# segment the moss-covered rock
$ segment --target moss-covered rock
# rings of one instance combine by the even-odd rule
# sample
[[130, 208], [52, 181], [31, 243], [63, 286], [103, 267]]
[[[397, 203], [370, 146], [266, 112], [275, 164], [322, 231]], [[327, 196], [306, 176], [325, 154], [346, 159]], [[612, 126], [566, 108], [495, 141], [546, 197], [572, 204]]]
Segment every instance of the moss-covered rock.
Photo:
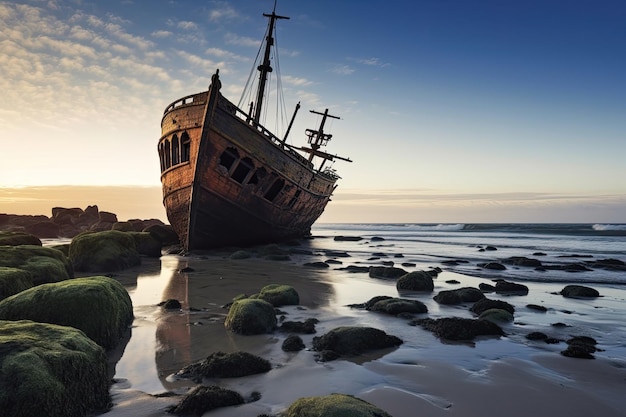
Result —
[[375, 302], [367, 307], [368, 310], [373, 311], [381, 312], [393, 315], [397, 315], [405, 313], [412, 314], [419, 314], [426, 313], [428, 310], [425, 304], [417, 300], [398, 298], [386, 297]]
[[8, 246], [29, 245], [42, 246], [41, 240], [35, 236], [31, 234], [22, 232], [0, 231], [0, 246]]
[[76, 271], [82, 271], [89, 272], [102, 271], [107, 272], [116, 271], [141, 264], [141, 259], [139, 254], [136, 249], [135, 242], [132, 236], [127, 233], [113, 230], [101, 231], [103, 232], [85, 233], [81, 234], [73, 238], [70, 246], [69, 257]]
[[148, 232], [160, 242], [162, 246], [166, 246], [175, 245], [179, 243], [179, 239], [176, 233], [170, 225], [158, 224], [153, 224], [146, 227], [141, 231]]
[[213, 385], [211, 386], [197, 386], [191, 389], [180, 402], [180, 403], [170, 410], [171, 413], [184, 416], [200, 416], [209, 411], [218, 408], [243, 404], [244, 400], [242, 396], [235, 391], [230, 390]]
[[496, 324], [487, 320], [473, 319], [454, 317], [443, 317], [445, 318], [434, 319], [428, 318], [415, 320], [410, 324], [418, 325], [425, 329], [430, 331], [442, 339], [449, 340], [472, 340], [478, 336], [503, 336], [505, 332]]
[[22, 245], [18, 246], [6, 246], [0, 247], [0, 266], [16, 268], [26, 270], [32, 274], [33, 285], [38, 285], [44, 283], [56, 282], [68, 279], [74, 277], [74, 270], [68, 258], [61, 252], [55, 249], [33, 245]]
[[110, 349], [116, 345], [133, 320], [133, 314], [132, 303], [126, 289], [117, 281], [107, 277], [90, 277], [73, 279], [57, 283], [43, 284], [26, 290], [0, 301], [0, 320], [28, 320], [74, 327], [83, 331], [87, 336], [106, 349]]
[[478, 318], [482, 320], [487, 320], [496, 323], [503, 323], [512, 322], [514, 319], [513, 314], [503, 309], [496, 308], [492, 308], [484, 311], [480, 314]]
[[477, 315], [481, 314], [485, 311], [491, 309], [499, 309], [504, 310], [508, 312], [513, 315], [515, 311], [515, 307], [509, 303], [501, 300], [495, 300], [484, 298], [471, 305], [470, 311]]
[[226, 328], [236, 333], [246, 335], [262, 334], [271, 332], [276, 328], [277, 322], [275, 310], [272, 304], [260, 299], [241, 299], [233, 302], [226, 317], [225, 324]]
[[407, 274], [407, 271], [401, 268], [394, 267], [380, 266], [369, 266], [369, 275], [371, 278], [390, 279], [396, 279], [401, 277]]
[[44, 415], [48, 417], [82, 417], [93, 411], [103, 412], [110, 404], [109, 391], [109, 379], [107, 373], [107, 359], [103, 349], [90, 339], [82, 332], [74, 328], [28, 321], [0, 321], [0, 406], [1, 414], [6, 416], [37, 417]]
[[0, 267], [0, 300], [18, 293], [32, 287], [33, 285], [31, 273], [25, 270], [14, 268]]
[[332, 394], [325, 396], [299, 398], [285, 411], [285, 417], [391, 417], [388, 413], [363, 400], [344, 394]]
[[184, 378], [189, 378], [199, 382], [204, 378], [230, 378], [239, 377], [268, 372], [272, 368], [270, 362], [265, 359], [247, 352], [240, 351], [231, 353], [217, 352], [211, 354], [204, 360], [198, 363], [189, 365], [177, 372], [177, 376]]
[[299, 294], [294, 288], [288, 285], [271, 284], [262, 288], [258, 294], [257, 294], [250, 297], [264, 300], [276, 307], [287, 305], [299, 305]]
[[470, 287], [464, 287], [459, 289], [451, 290], [447, 290], [441, 291], [433, 298], [437, 303], [447, 305], [452, 305], [459, 304], [467, 302], [475, 302], [485, 298], [484, 294], [478, 289]]
[[375, 350], [399, 346], [403, 341], [396, 336], [390, 335], [379, 329], [368, 327], [354, 327], [346, 326], [336, 328], [321, 336], [313, 338], [313, 350], [318, 352], [329, 351], [334, 352], [340, 356], [349, 356], [358, 355], [371, 350]]
[[133, 237], [137, 251], [140, 255], [144, 255], [149, 257], [153, 257], [157, 258], [161, 256], [161, 252], [162, 246], [161, 242], [157, 239], [151, 234], [147, 232], [138, 232], [132, 231], [127, 233]]
[[413, 271], [400, 277], [396, 283], [396, 288], [400, 291], [404, 290], [409, 291], [432, 292], [434, 288], [434, 284], [432, 275], [427, 272], [423, 271]]

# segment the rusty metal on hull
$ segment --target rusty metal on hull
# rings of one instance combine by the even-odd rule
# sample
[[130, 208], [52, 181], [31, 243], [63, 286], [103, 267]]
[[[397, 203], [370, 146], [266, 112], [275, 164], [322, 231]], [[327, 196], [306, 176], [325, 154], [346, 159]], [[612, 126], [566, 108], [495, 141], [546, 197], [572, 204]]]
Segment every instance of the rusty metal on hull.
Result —
[[[158, 146], [162, 173], [163, 201], [169, 221], [187, 250], [209, 248], [232, 245], [249, 245], [276, 241], [307, 235], [329, 201], [339, 177], [332, 170], [322, 169], [326, 161], [335, 159], [350, 160], [318, 150], [331, 136], [323, 133], [324, 120], [330, 116], [326, 110], [318, 131], [308, 131], [311, 148], [298, 148], [287, 144], [258, 123], [252, 112], [244, 112], [220, 94], [221, 84], [218, 71], [213, 75], [209, 90], [182, 98], [166, 107], [161, 123], [162, 134]], [[322, 158], [322, 164], [316, 168], [312, 161], [313, 157]], [[273, 14], [265, 15], [273, 20], [281, 17]], [[267, 62], [262, 69], [272, 71]], [[308, 159], [297, 151], [309, 153]]]

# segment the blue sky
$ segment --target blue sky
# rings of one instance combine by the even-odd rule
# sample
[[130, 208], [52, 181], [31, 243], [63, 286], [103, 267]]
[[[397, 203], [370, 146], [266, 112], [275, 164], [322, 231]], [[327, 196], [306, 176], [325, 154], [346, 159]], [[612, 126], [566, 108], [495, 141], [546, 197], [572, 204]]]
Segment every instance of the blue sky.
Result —
[[[304, 105], [290, 139], [295, 145], [304, 139], [303, 130], [318, 123], [307, 111], [328, 109], [343, 119], [332, 123], [329, 151], [354, 159], [352, 164], [337, 162], [335, 167], [343, 178], [321, 221], [434, 222], [513, 222], [540, 221], [626, 222], [626, 4], [621, 1], [323, 1], [279, 0], [276, 12], [291, 18], [278, 22], [279, 61], [288, 114], [298, 100]], [[19, 186], [125, 186], [160, 187], [156, 148], [163, 108], [180, 97], [207, 89], [211, 74], [219, 67], [224, 94], [237, 104], [267, 24], [261, 13], [272, 12], [273, 1], [121, 1], [34, 1], [0, 2], [0, 128], [3, 134], [0, 179], [2, 190]], [[0, 212], [16, 211], [17, 193], [0, 195]], [[111, 211], [122, 210], [119, 199], [107, 200], [106, 188], [102, 188], [100, 205], [112, 204]], [[145, 213], [162, 210], [157, 191], [153, 200], [145, 200]]]

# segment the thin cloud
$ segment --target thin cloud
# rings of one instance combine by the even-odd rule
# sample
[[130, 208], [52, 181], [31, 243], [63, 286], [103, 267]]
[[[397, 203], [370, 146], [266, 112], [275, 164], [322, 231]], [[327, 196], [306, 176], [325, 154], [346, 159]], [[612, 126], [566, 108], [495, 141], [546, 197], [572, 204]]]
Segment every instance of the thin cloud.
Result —
[[375, 57], [370, 57], [372, 58], [347, 58], [351, 61], [362, 65], [368, 66], [381, 67], [387, 67], [391, 65], [390, 63], [382, 62], [379, 58]]
[[260, 43], [259, 39], [255, 39], [248, 37], [242, 37], [232, 33], [228, 33], [225, 37], [226, 43], [234, 45], [250, 47], [259, 47]]
[[337, 65], [332, 68], [331, 67], [331, 72], [341, 75], [350, 75], [354, 73], [355, 71], [356, 70], [348, 65]]
[[232, 7], [226, 3], [220, 3], [218, 8], [211, 10], [209, 14], [209, 20], [214, 22], [217, 21], [222, 22], [225, 20], [230, 20], [240, 18], [240, 14]]
[[313, 82], [304, 78], [299, 77], [287, 76], [282, 76], [282, 81], [287, 84], [294, 86], [303, 87], [313, 85]]

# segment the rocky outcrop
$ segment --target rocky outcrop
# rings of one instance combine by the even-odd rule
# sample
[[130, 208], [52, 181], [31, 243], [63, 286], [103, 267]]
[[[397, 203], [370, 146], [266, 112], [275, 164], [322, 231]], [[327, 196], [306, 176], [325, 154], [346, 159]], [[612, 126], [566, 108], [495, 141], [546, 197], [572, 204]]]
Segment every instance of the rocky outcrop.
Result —
[[285, 413], [285, 417], [344, 417], [348, 416], [371, 417], [391, 417], [388, 413], [363, 400], [344, 394], [332, 394], [325, 396], [301, 398], [292, 403]]
[[128, 329], [133, 319], [133, 312], [131, 300], [125, 288], [116, 280], [106, 277], [91, 277], [67, 280], [57, 283], [44, 284], [30, 288], [0, 302], [0, 320], [29, 320], [73, 327], [82, 331], [95, 342], [106, 349], [111, 349], [117, 344]]
[[75, 417], [84, 416], [96, 411], [100, 413], [110, 406], [109, 387], [109, 378], [107, 374], [107, 359], [104, 350], [79, 330], [69, 327], [26, 321], [0, 321], [0, 393], [0, 407], [1, 415], [27, 417], [54, 416]]
[[230, 308], [225, 321], [225, 327], [229, 330], [235, 333], [245, 335], [253, 335], [257, 334], [270, 333], [276, 328], [277, 322], [274, 306], [268, 302], [260, 299], [251, 299], [247, 298], [234, 301]]

